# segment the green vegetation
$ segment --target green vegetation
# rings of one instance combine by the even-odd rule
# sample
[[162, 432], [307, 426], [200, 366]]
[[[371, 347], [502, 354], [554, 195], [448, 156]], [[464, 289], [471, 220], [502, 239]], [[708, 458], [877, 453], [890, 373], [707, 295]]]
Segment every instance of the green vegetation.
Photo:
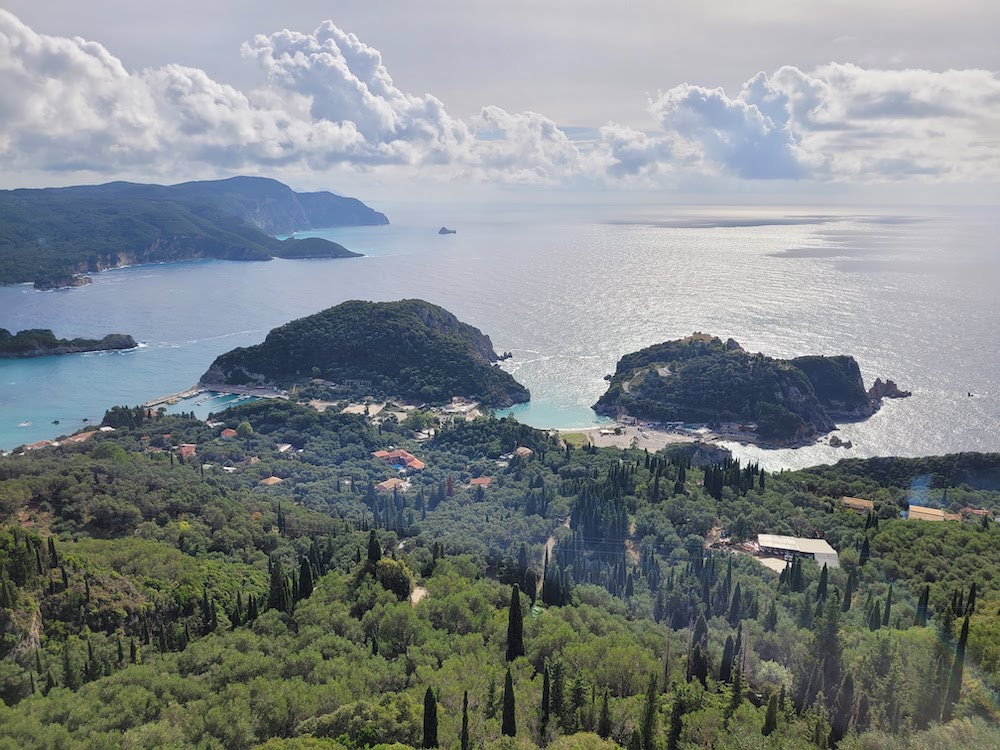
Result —
[[110, 334], [100, 339], [57, 339], [50, 329], [27, 329], [12, 335], [8, 330], [0, 328], [0, 358], [20, 358], [108, 350], [119, 350], [135, 348], [138, 344], [131, 336], [120, 334]]
[[600, 413], [615, 417], [625, 414], [648, 420], [663, 422], [678, 421], [716, 425], [724, 422], [755, 426], [741, 430], [767, 443], [792, 444], [806, 443], [835, 428], [832, 417], [866, 418], [875, 408], [864, 389], [857, 363], [850, 357], [805, 357], [787, 361], [746, 352], [732, 338], [727, 341], [701, 333], [683, 339], [665, 342], [622, 357], [607, 391], [593, 408]]
[[505, 372], [493, 365], [499, 358], [488, 337], [440, 307], [418, 299], [393, 302], [350, 301], [271, 330], [262, 344], [233, 350], [217, 358], [201, 381], [205, 383], [247, 384], [270, 383], [289, 385], [318, 377], [361, 395], [384, 395], [441, 404], [456, 395], [475, 400], [489, 407], [501, 407], [529, 400], [528, 391]]
[[[890, 750], [996, 746], [1000, 739], [995, 716], [1000, 678], [1000, 530], [993, 522], [913, 522], [898, 517], [914, 494], [943, 505], [1000, 509], [999, 454], [862, 462], [773, 475], [718, 455], [697, 466], [686, 446], [660, 453], [572, 446], [506, 418], [445, 425], [431, 441], [416, 442], [410, 427], [389, 420], [376, 429], [360, 417], [316, 411], [293, 403], [259, 402], [224, 412], [218, 425], [119, 406], [105, 417], [114, 431], [0, 460], [0, 746], [39, 748], [488, 748], [578, 750], [719, 748]], [[803, 559], [775, 575], [751, 557], [705, 541], [727, 535], [735, 545], [762, 532], [824, 537], [840, 551], [841, 568], [827, 569]], [[402, 491], [378, 492], [374, 484], [398, 473], [371, 454], [389, 446], [405, 447], [427, 463]], [[866, 518], [841, 507], [841, 495], [873, 498], [876, 510]], [[173, 445], [196, 443], [197, 455], [182, 460]], [[221, 430], [247, 425], [239, 439], [223, 440]], [[519, 445], [532, 449], [531, 457], [508, 456]], [[469, 485], [482, 475], [493, 478], [488, 487]], [[415, 584], [428, 595], [411, 604]]]
[[288, 259], [316, 259], [362, 257], [360, 253], [353, 252], [334, 242], [318, 237], [308, 238], [290, 238], [283, 241], [275, 254], [278, 257]]
[[355, 200], [326, 193], [296, 193], [277, 181], [246, 177], [210, 182], [194, 182], [171, 186], [142, 185], [120, 182], [103, 185], [35, 190], [0, 191], [0, 284], [32, 282], [41, 289], [72, 284], [75, 274], [93, 272], [120, 265], [206, 258], [237, 260], [267, 260], [273, 257], [348, 257], [340, 246], [321, 239], [296, 240], [290, 245], [274, 238], [273, 233], [332, 226], [387, 223], [386, 217]]

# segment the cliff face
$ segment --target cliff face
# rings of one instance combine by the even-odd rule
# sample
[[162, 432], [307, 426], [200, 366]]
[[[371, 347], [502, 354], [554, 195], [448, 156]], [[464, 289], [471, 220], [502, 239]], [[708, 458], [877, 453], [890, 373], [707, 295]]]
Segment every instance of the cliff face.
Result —
[[830, 416], [836, 419], [858, 420], [868, 418], [874, 413], [875, 408], [865, 389], [859, 365], [852, 356], [839, 356], [806, 356], [792, 359], [790, 363], [803, 372], [809, 380], [819, 401]]
[[500, 407], [529, 400], [527, 390], [494, 364], [499, 358], [489, 338], [478, 329], [462, 322], [445, 309], [420, 300], [404, 300], [386, 303], [351, 301], [274, 329], [258, 346], [236, 349], [218, 357], [202, 378], [203, 383], [288, 385], [317, 377], [342, 385], [345, 391], [362, 394], [378, 394], [434, 403], [461, 396], [482, 402], [485, 406]]
[[615, 417], [626, 415], [654, 421], [678, 421], [709, 424], [738, 423], [746, 434], [754, 433], [762, 441], [775, 444], [804, 444], [836, 428], [834, 418], [862, 419], [874, 413], [874, 406], [865, 391], [857, 363], [851, 356], [803, 357], [789, 361], [748, 353], [736, 342], [697, 333], [685, 339], [665, 342], [621, 357], [608, 390], [593, 408], [600, 413]]

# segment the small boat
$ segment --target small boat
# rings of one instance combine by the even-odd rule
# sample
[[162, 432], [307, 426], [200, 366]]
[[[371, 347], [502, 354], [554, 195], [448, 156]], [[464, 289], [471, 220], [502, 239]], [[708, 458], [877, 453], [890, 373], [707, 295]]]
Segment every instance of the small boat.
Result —
[[60, 420], [57, 419], [52, 421], [52, 424], [56, 425], [60, 424]]
[[20, 423], [19, 422], [18, 427], [23, 428], [28, 427], [32, 425], [32, 421], [24, 421]]

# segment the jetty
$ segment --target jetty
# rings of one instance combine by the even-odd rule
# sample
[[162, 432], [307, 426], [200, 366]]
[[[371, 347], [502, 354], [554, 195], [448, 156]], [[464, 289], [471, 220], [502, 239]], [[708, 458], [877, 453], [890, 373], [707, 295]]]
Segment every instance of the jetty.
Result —
[[143, 403], [142, 406], [147, 409], [168, 405], [174, 405], [182, 400], [194, 397], [205, 392], [204, 388], [196, 386], [178, 393], [171, 394], [152, 399]]

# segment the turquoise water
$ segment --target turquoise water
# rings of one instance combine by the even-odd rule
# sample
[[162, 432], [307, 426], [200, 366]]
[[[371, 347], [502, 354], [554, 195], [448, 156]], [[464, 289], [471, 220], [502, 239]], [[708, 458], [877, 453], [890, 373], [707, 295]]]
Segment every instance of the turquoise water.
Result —
[[860, 214], [717, 208], [635, 211], [620, 221], [591, 221], [574, 217], [524, 220], [530, 213], [446, 217], [459, 234], [438, 237], [439, 222], [315, 231], [367, 256], [359, 259], [252, 262], [205, 261], [121, 269], [95, 275], [91, 286], [42, 293], [25, 286], [0, 288], [0, 326], [13, 330], [48, 327], [61, 336], [98, 336], [117, 331], [133, 334], [145, 346], [132, 352], [0, 361], [0, 449], [72, 432], [116, 404], [134, 404], [191, 387], [219, 353], [261, 341], [270, 328], [352, 298], [380, 300], [417, 297], [442, 305], [489, 334], [497, 350], [514, 352], [504, 366], [532, 391], [532, 403], [513, 410], [519, 419], [539, 427], [585, 427], [598, 422], [590, 407], [607, 386], [603, 379], [623, 353], [698, 330], [733, 337], [749, 349], [780, 356], [842, 352], [856, 355], [867, 381], [887, 376], [915, 392], [911, 399], [892, 402], [868, 422], [842, 426], [841, 436], [854, 442], [851, 452], [820, 445], [794, 451], [739, 450], [773, 467], [803, 465], [850, 456], [931, 454], [959, 450], [1000, 450], [1000, 335], [1000, 310], [994, 288], [1000, 277], [1000, 219], [989, 211], [882, 216]]

